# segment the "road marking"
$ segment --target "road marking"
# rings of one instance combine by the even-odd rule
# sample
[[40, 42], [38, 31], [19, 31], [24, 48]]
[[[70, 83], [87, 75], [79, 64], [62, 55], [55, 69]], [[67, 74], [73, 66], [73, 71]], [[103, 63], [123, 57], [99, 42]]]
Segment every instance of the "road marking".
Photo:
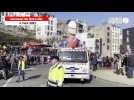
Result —
[[25, 69], [26, 71], [31, 70], [35, 70], [37, 68], [29, 68]]
[[8, 79], [4, 85], [1, 87], [7, 87], [8, 83], [13, 79], [13, 77], [9, 79]]

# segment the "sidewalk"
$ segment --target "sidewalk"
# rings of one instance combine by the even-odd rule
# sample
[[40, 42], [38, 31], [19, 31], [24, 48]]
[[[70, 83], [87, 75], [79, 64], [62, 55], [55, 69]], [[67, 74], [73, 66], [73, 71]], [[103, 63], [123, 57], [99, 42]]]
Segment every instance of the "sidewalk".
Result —
[[130, 79], [126, 77], [128, 76], [123, 75], [125, 76], [115, 74], [114, 72], [113, 74], [113, 70], [103, 69], [102, 70], [98, 70], [94, 72], [92, 72], [92, 76], [93, 75], [99, 78], [113, 82], [117, 82], [123, 84], [131, 85], [134, 86], [134, 78], [130, 78]]

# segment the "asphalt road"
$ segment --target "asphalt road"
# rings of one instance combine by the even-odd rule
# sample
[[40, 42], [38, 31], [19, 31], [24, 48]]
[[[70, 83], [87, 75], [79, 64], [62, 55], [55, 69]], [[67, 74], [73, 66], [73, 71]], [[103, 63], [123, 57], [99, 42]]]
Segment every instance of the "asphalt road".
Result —
[[[46, 85], [48, 74], [49, 66], [47, 65], [36, 65], [38, 66], [33, 66], [27, 69], [26, 72], [26, 80], [24, 81], [22, 81], [18, 83], [16, 82], [17, 78], [17, 77], [15, 74], [12, 78], [11, 76], [8, 80], [5, 80], [1, 79], [0, 82], [0, 87], [46, 87]], [[92, 81], [89, 83], [82, 83], [78, 80], [65, 80], [64, 85], [64, 87], [131, 87], [131, 86], [123, 84], [112, 82], [98, 78], [93, 77]]]

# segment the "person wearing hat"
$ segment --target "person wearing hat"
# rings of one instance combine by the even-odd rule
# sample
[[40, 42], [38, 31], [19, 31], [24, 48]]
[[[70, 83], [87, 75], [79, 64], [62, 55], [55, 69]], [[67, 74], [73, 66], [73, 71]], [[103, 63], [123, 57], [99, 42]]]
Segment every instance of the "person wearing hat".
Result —
[[50, 58], [50, 59], [52, 66], [50, 68], [48, 75], [48, 79], [47, 86], [50, 87], [63, 87], [64, 75], [64, 70], [63, 65], [61, 65], [60, 61], [58, 56], [54, 56]]
[[20, 79], [21, 74], [24, 81], [25, 79], [25, 69], [26, 65], [25, 64], [25, 60], [23, 56], [20, 56], [20, 58], [18, 62], [18, 80], [15, 82], [19, 82], [20, 80]]

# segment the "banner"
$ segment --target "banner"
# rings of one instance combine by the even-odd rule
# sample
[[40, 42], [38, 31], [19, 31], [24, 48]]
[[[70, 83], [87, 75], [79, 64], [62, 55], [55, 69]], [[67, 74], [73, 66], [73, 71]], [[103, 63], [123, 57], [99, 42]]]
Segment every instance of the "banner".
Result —
[[44, 24], [44, 25], [48, 24], [48, 16], [5, 16], [4, 20], [4, 24], [7, 25], [27, 25], [32, 24], [39, 25], [37, 24], [42, 25]]

